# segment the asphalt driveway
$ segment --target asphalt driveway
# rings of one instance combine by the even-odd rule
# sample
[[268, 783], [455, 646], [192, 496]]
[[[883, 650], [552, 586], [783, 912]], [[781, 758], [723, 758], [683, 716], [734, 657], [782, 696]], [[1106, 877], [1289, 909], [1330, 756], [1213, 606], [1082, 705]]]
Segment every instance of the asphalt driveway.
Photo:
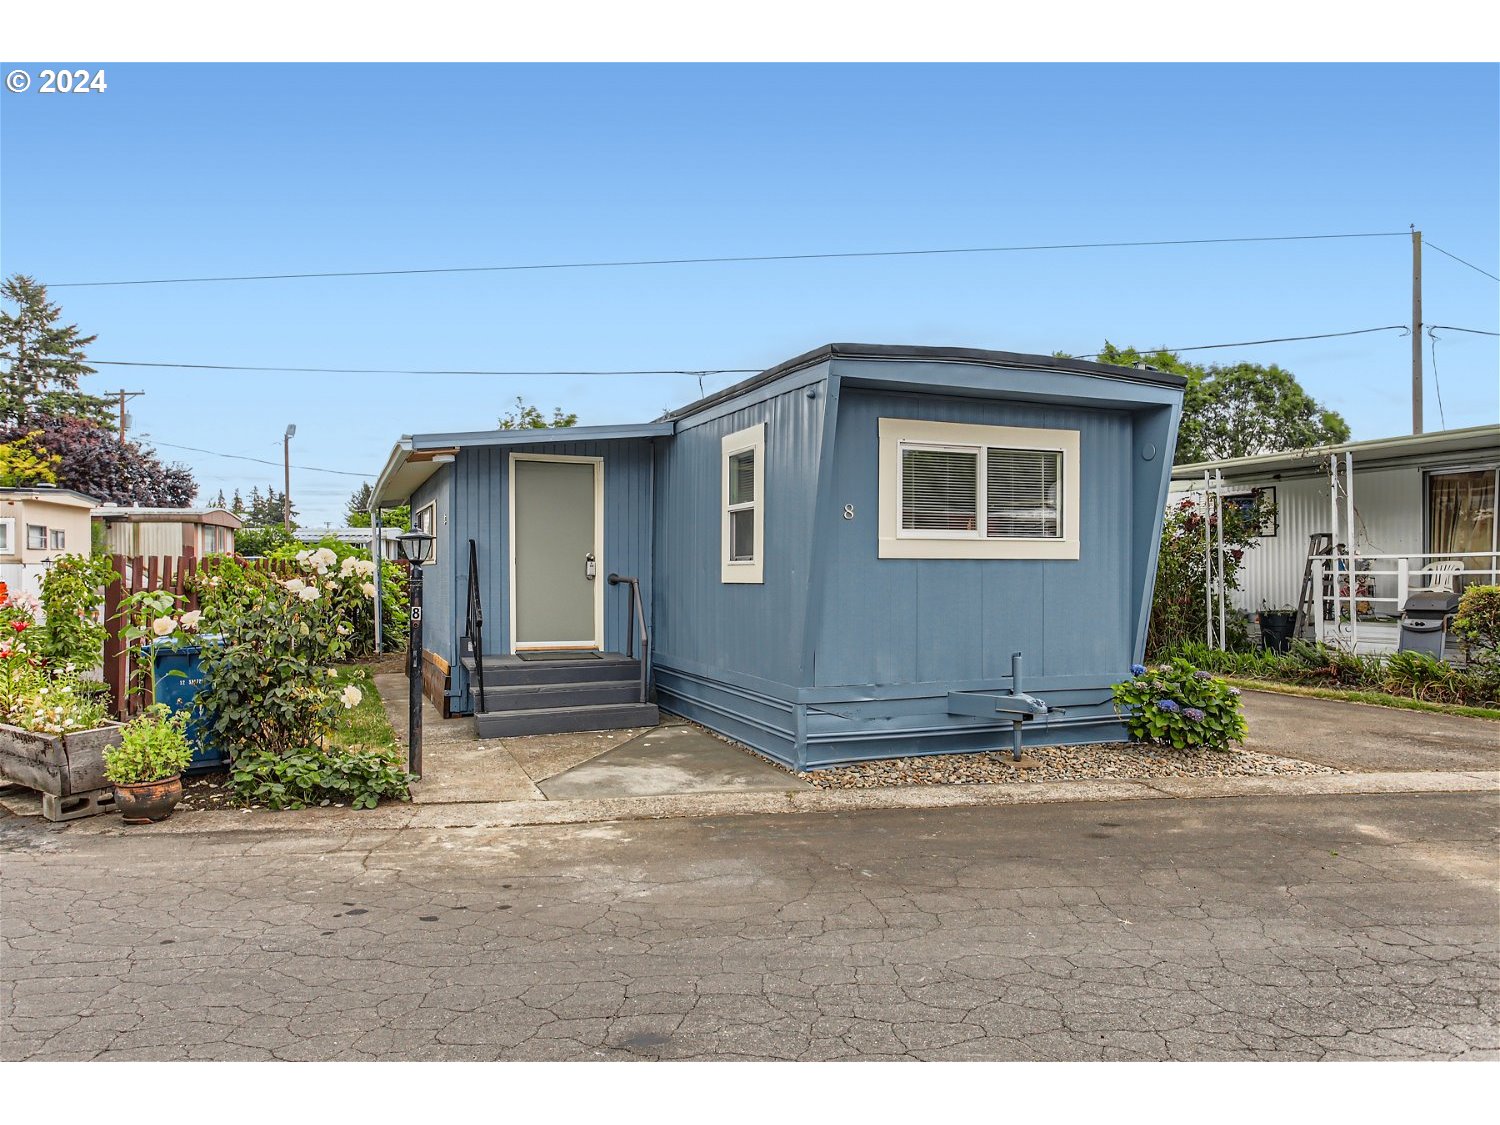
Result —
[[6, 1059], [1471, 1059], [1500, 1057], [1500, 962], [1496, 942], [1497, 802], [1493, 793], [1117, 802], [1002, 808], [894, 810], [521, 828], [213, 834], [192, 843], [168, 835], [89, 836], [48, 831], [20, 818], [0, 820], [4, 898], [0, 1052]]
[[1242, 695], [1244, 713], [1249, 726], [1248, 749], [1317, 763], [1353, 772], [1466, 771], [1500, 769], [1500, 722], [1489, 720], [1247, 690]]

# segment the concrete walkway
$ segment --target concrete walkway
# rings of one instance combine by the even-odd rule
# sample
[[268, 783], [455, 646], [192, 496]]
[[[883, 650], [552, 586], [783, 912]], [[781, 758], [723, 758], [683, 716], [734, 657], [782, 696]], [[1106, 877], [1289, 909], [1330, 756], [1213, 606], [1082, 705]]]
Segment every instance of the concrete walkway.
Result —
[[[412, 788], [415, 805], [491, 804], [532, 801], [585, 800], [712, 793], [785, 792], [811, 788], [803, 781], [675, 717], [667, 716], [659, 727], [493, 739], [476, 738], [471, 717], [445, 719], [424, 699], [423, 740], [423, 779]], [[404, 675], [388, 674], [374, 677], [388, 716], [404, 749], [407, 739], [407, 681]]]

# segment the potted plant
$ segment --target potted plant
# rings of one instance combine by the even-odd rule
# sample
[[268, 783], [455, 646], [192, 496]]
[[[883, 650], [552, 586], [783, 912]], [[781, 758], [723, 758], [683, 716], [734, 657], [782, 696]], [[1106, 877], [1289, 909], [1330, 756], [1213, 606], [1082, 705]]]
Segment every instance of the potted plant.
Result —
[[1283, 654], [1287, 653], [1295, 631], [1297, 611], [1289, 607], [1270, 609], [1264, 608], [1264, 604], [1258, 615], [1263, 648], [1274, 653]]
[[152, 704], [123, 728], [119, 745], [104, 749], [105, 776], [113, 784], [116, 803], [126, 824], [144, 824], [168, 818], [182, 797], [181, 774], [191, 761], [192, 751], [185, 734], [186, 712], [172, 712], [163, 704]]

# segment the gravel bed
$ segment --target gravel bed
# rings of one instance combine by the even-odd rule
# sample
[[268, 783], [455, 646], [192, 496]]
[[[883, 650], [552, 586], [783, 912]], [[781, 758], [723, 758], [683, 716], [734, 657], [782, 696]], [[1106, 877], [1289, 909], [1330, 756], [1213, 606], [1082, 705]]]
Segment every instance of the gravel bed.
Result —
[[819, 789], [857, 789], [918, 785], [943, 785], [1169, 777], [1228, 777], [1330, 774], [1343, 772], [1326, 766], [1244, 750], [1222, 752], [1177, 750], [1133, 744], [1110, 743], [1102, 744], [1026, 748], [1020, 769], [1012, 762], [1009, 752], [940, 755], [880, 760], [795, 773], [797, 777]]

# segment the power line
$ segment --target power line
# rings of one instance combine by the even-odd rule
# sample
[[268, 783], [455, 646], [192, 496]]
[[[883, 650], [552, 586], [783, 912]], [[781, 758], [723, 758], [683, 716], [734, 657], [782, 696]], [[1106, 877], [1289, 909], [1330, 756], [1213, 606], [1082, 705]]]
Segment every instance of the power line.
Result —
[[1429, 326], [1428, 333], [1430, 344], [1433, 380], [1440, 413], [1440, 425], [1446, 430], [1445, 413], [1442, 400], [1436, 355], [1436, 344], [1438, 339], [1433, 328]]
[[1500, 332], [1473, 329], [1454, 326], [1438, 325], [1431, 325], [1430, 328], [1438, 328], [1452, 331], [1456, 331], [1493, 337], [1500, 336]]
[[[242, 455], [231, 454], [197, 447], [192, 447], [149, 439], [152, 444], [174, 449], [189, 451], [224, 458], [252, 462], [282, 468], [283, 462]], [[369, 479], [372, 474], [299, 465], [290, 466], [300, 471], [315, 472]]]
[[1447, 251], [1428, 240], [1424, 240], [1424, 245], [1441, 253], [1448, 257], [1493, 280], [1500, 281], [1500, 277], [1485, 270]]
[[468, 369], [361, 369], [318, 367], [253, 366], [224, 364], [170, 363], [138, 361], [115, 361], [91, 359], [89, 365], [205, 370], [286, 373], [372, 374], [457, 376], [586, 376], [609, 375], [687, 375], [700, 376], [724, 374], [759, 374], [760, 368], [738, 369], [632, 369], [610, 370], [490, 370]]
[[1104, 249], [1377, 238], [1406, 236], [1408, 232], [1364, 232], [1356, 233], [1269, 236], [1022, 245], [928, 249], [731, 256], [660, 259], [610, 260], [477, 266], [282, 273], [271, 274], [181, 277], [54, 283], [48, 283], [48, 288], [126, 286], [390, 276], [398, 276], [660, 266], [978, 254], [1087, 249]]
[[[1185, 347], [1166, 347], [1150, 350], [1157, 351], [1180, 352], [1217, 349], [1265, 344], [1352, 336], [1394, 330], [1410, 331], [1407, 325], [1391, 325], [1357, 330], [1275, 338]], [[1074, 357], [1084, 359], [1093, 358], [1106, 353], [1100, 352]]]

